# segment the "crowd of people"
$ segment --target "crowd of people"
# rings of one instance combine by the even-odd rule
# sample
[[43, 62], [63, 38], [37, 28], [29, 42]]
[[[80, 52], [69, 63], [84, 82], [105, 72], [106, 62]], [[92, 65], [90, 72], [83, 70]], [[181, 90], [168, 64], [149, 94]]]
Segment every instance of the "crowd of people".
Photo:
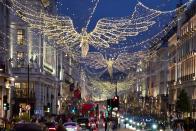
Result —
[[[41, 131], [48, 131], [48, 127], [47, 127], [46, 123], [54, 123], [55, 125], [56, 131], [65, 131], [67, 130], [63, 127], [63, 123], [70, 121], [72, 121], [72, 119], [70, 118], [64, 118], [55, 116], [51, 117], [38, 117], [32, 116], [31, 119], [27, 120], [23, 119], [16, 120], [18, 119], [14, 117], [9, 119], [10, 120], [4, 119], [2, 117], [1, 121], [1, 125], [0, 130], [3, 131], [11, 130], [15, 131], [14, 129], [16, 125], [18, 125], [27, 124], [31, 126], [32, 125], [36, 125], [41, 128]], [[29, 129], [28, 131], [30, 131]]]

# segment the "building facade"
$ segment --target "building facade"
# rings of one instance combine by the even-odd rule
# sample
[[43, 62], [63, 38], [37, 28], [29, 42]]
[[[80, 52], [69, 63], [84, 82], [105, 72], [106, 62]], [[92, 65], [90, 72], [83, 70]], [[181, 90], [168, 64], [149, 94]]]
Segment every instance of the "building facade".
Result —
[[184, 89], [187, 93], [190, 99], [192, 107], [192, 113], [190, 114], [192, 118], [196, 118], [195, 110], [196, 106], [196, 83], [195, 79], [196, 73], [196, 52], [195, 54], [196, 48], [196, 2], [194, 1], [190, 7], [189, 8], [189, 9], [184, 12], [178, 12], [178, 17], [177, 32], [168, 40], [169, 44], [169, 54], [171, 59], [170, 59], [168, 76], [169, 96], [169, 101], [171, 105], [171, 111], [176, 111], [175, 106], [177, 99], [181, 90]]
[[147, 92], [147, 97], [146, 101], [150, 107], [150, 112], [156, 114], [158, 114], [162, 112], [166, 113], [167, 104], [166, 101], [168, 93], [167, 90], [167, 69], [168, 61], [167, 63], [168, 57], [168, 50], [167, 43], [165, 43], [165, 41], [159, 41], [159, 43], [161, 42], [162, 46], [156, 49], [157, 50], [152, 52], [155, 52], [151, 54], [151, 58], [147, 63], [147, 76], [146, 80]]
[[[11, 106], [10, 104], [11, 115], [19, 115], [28, 110], [29, 104], [30, 106], [30, 114], [34, 114], [43, 116], [45, 113], [57, 114], [58, 108], [58, 103], [60, 88], [60, 78], [63, 70], [62, 65], [62, 60], [58, 57], [62, 57], [62, 51], [60, 51], [56, 48], [52, 46], [51, 41], [47, 40], [46, 36], [45, 36], [40, 32], [29, 27], [28, 24], [21, 20], [22, 19], [12, 12], [9, 14], [10, 24], [8, 29], [9, 39], [9, 55], [7, 58], [9, 61], [9, 74], [14, 78], [14, 84], [11, 90], [11, 96], [10, 100]], [[35, 9], [40, 12], [42, 11], [51, 14], [56, 14], [56, 5], [55, 0], [42, 1], [38, 0], [33, 0], [23, 3], [25, 7], [29, 7]]]
[[7, 109], [5, 109], [3, 105], [6, 101], [7, 104], [9, 101], [9, 96], [11, 81], [11, 79], [8, 73], [7, 63], [7, 59], [6, 59], [8, 52], [8, 45], [7, 28], [9, 24], [9, 12], [7, 8], [1, 3], [0, 4], [0, 22], [1, 20], [0, 27], [0, 117], [6, 117], [6, 114], [8, 113], [5, 113]]

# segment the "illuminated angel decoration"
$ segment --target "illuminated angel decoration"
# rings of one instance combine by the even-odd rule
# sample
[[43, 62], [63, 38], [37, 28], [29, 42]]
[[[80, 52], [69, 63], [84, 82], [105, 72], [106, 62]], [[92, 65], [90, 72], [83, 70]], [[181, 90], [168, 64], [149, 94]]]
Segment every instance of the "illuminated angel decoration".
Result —
[[119, 81], [116, 83], [112, 83], [108, 81], [102, 81], [93, 79], [89, 79], [89, 83], [90, 83], [88, 87], [86, 88], [92, 92], [93, 96], [94, 99], [99, 100], [104, 100], [113, 96], [114, 96], [116, 90], [115, 90], [117, 85], [118, 90], [118, 94], [119, 96], [120, 92], [125, 92], [130, 89], [132, 88], [136, 81], [134, 78], [132, 79], [127, 79], [123, 81]]
[[138, 55], [133, 54], [129, 53], [123, 53], [119, 54], [117, 58], [116, 59], [110, 58], [108, 59], [104, 58], [104, 57], [101, 53], [97, 52], [90, 52], [86, 57], [81, 60], [81, 63], [83, 63], [88, 67], [94, 69], [106, 69], [109, 73], [111, 78], [113, 74], [113, 69], [117, 69], [119, 71], [124, 72], [131, 69], [135, 69], [137, 64]]
[[[162, 13], [159, 11], [153, 10], [146, 7], [142, 3], [138, 2], [132, 15], [127, 17], [117, 18], [103, 18], [98, 21], [95, 27], [91, 32], [87, 32], [87, 27], [82, 29], [81, 33], [77, 32], [75, 29], [71, 18], [66, 16], [65, 17], [59, 16], [53, 16], [42, 12], [36, 11], [29, 7], [24, 5], [18, 0], [10, 0], [12, 3], [11, 9], [16, 12], [16, 13], [21, 19], [29, 24], [31, 28], [38, 29], [42, 31], [45, 36], [48, 36], [48, 39], [54, 40], [58, 44], [64, 44], [70, 48], [74, 49], [77, 47], [81, 47], [82, 56], [86, 56], [89, 50], [89, 44], [95, 47], [101, 47], [108, 48], [110, 44], [117, 43], [121, 41], [126, 40], [126, 37], [135, 36], [142, 32], [146, 31], [155, 23], [152, 19], [160, 15]], [[140, 13], [144, 13], [145, 11], [145, 15]]]

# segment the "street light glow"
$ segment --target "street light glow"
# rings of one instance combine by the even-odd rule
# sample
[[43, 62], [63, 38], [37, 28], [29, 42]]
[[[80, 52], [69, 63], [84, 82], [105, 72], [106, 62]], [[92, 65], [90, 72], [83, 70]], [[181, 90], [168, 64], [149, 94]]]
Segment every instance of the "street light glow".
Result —
[[155, 124], [153, 124], [152, 127], [153, 129], [157, 129], [157, 125]]
[[10, 81], [15, 81], [15, 78], [14, 77], [10, 77]]

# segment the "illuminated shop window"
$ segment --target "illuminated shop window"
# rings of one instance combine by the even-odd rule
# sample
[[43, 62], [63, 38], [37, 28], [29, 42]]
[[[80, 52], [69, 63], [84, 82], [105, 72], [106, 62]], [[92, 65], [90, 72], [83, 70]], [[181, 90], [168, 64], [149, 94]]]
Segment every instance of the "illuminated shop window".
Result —
[[17, 52], [17, 67], [21, 67], [24, 66], [25, 62], [24, 64], [24, 52]]
[[24, 45], [24, 32], [26, 32], [22, 29], [18, 29], [17, 32], [17, 44], [22, 45]]

